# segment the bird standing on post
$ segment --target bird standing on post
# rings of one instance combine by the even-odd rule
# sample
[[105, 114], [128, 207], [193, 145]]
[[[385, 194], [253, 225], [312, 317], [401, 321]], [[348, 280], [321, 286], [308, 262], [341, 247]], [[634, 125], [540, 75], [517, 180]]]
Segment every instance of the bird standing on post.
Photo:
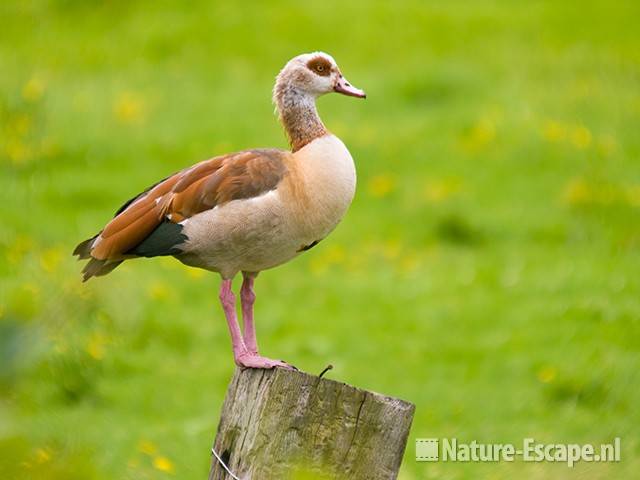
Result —
[[[335, 228], [349, 207], [355, 191], [356, 175], [352, 157], [342, 141], [327, 130], [317, 113], [316, 99], [322, 95], [333, 92], [365, 99], [365, 93], [348, 82], [331, 56], [321, 51], [297, 56], [288, 62], [277, 77], [273, 92], [273, 99], [292, 150], [266, 149], [246, 150], [209, 159], [167, 177], [124, 204], [101, 232], [77, 246], [73, 254], [88, 261], [83, 270], [83, 280], [107, 274], [127, 259], [171, 255], [188, 265], [219, 273], [222, 279], [219, 295], [231, 336], [235, 363], [241, 367], [257, 368], [290, 367], [286, 362], [259, 356], [253, 317], [254, 281], [259, 272], [282, 264], [314, 246]], [[235, 308], [236, 300], [231, 288], [232, 280], [240, 272], [244, 275], [240, 292], [244, 330], [239, 325]]]

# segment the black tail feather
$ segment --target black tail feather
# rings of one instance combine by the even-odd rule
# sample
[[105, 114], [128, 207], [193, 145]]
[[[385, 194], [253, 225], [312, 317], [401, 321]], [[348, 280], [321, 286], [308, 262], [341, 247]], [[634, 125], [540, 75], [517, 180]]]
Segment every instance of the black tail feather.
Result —
[[122, 263], [123, 260], [112, 261], [106, 260], [99, 260], [92, 257], [82, 270], [83, 276], [83, 282], [87, 281], [91, 278], [95, 276], [103, 276], [109, 273]]
[[91, 251], [93, 242], [97, 238], [99, 234], [96, 235], [84, 241], [77, 245], [73, 252], [74, 256], [78, 255], [78, 260], [91, 258]]
[[[141, 243], [134, 248], [124, 253], [125, 259], [140, 257], [150, 257], [170, 255], [175, 255], [182, 252], [181, 247], [187, 239], [186, 235], [183, 232], [183, 226], [168, 221], [164, 221], [157, 226]], [[89, 260], [82, 270], [84, 283], [92, 277], [107, 275], [125, 260], [103, 260], [94, 258], [91, 254], [93, 245], [95, 240], [101, 232], [95, 236], [80, 243], [73, 252], [80, 260]]]

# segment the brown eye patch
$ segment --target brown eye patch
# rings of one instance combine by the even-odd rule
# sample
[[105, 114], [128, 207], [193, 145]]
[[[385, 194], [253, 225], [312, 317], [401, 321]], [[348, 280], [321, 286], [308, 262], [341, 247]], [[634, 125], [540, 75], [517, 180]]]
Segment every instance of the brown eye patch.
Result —
[[320, 57], [316, 57], [308, 61], [307, 66], [308, 68], [315, 73], [321, 76], [329, 76], [331, 72], [332, 65], [326, 58]]

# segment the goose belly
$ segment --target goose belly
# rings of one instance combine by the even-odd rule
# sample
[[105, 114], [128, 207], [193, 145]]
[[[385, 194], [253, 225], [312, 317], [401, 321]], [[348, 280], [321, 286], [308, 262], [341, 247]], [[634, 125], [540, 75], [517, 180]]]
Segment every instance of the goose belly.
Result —
[[178, 256], [179, 260], [186, 264], [219, 272], [227, 278], [241, 271], [256, 272], [274, 267], [290, 260], [298, 254], [300, 237], [293, 226], [289, 215], [279, 196], [278, 191], [274, 190], [253, 199], [237, 200], [197, 215], [184, 222], [184, 233], [189, 237], [184, 248], [185, 253]]

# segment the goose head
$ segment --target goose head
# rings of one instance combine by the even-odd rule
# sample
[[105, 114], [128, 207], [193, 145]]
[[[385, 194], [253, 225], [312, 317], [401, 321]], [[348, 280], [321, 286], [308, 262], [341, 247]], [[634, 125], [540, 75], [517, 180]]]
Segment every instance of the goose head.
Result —
[[336, 92], [344, 95], [362, 98], [366, 98], [365, 92], [351, 85], [343, 75], [333, 57], [323, 52], [314, 52], [296, 56], [288, 62], [277, 76], [274, 92], [275, 97], [280, 90], [292, 90], [299, 95], [315, 98], [328, 93]]

